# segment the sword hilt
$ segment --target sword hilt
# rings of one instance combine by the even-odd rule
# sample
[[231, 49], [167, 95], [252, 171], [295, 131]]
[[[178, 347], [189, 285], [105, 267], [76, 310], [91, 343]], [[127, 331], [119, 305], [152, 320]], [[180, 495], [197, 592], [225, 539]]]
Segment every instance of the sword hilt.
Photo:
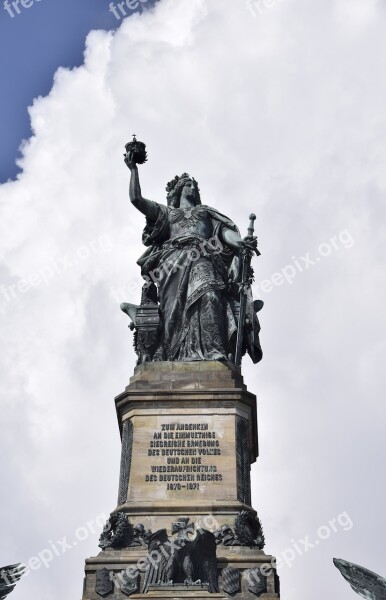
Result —
[[250, 222], [247, 232], [248, 230], [248, 237], [253, 237], [254, 231], [254, 222], [256, 219], [256, 215], [252, 213], [249, 217], [250, 218]]

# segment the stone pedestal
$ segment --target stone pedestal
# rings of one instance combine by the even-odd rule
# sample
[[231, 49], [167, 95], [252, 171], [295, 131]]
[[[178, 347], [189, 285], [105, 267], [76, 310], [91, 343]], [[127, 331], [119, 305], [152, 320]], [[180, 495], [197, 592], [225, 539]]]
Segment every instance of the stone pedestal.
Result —
[[[142, 593], [144, 574], [148, 549], [142, 536], [133, 538], [130, 547], [104, 549], [97, 557], [86, 560], [83, 600], [138, 598], [180, 599], [198, 597], [208, 599], [233, 597], [237, 599], [280, 598], [274, 557], [265, 554], [259, 541], [248, 541], [255, 524], [247, 519], [255, 519], [251, 506], [250, 481], [250, 466], [258, 456], [256, 397], [246, 390], [239, 368], [213, 360], [196, 362], [164, 362], [146, 363], [138, 367], [125, 390], [115, 401], [122, 442], [122, 452], [117, 513], [124, 513], [131, 524], [141, 531], [166, 529], [169, 537], [173, 539], [172, 524], [183, 517], [193, 531], [204, 529], [214, 532], [217, 542], [217, 566], [219, 578], [219, 593], [210, 593], [206, 585], [150, 585], [146, 593]], [[138, 590], [132, 592], [130, 586], [97, 586], [97, 576], [103, 579], [102, 569], [107, 569], [111, 577], [121, 577], [130, 567], [138, 569]], [[238, 590], [232, 593], [232, 586]]]

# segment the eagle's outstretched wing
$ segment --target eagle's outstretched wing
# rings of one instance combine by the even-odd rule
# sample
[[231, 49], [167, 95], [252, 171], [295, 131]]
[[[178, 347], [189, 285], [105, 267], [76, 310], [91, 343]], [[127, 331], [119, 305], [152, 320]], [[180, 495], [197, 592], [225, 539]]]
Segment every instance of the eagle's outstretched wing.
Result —
[[19, 563], [18, 564], [12, 565], [7, 566], [0, 569], [0, 600], [3, 600], [8, 594], [12, 592], [15, 587], [17, 583], [23, 575], [25, 571], [25, 567]]
[[216, 542], [214, 534], [206, 530], [198, 530], [195, 538], [192, 542], [191, 549], [191, 554], [194, 566], [195, 579], [205, 583], [209, 584], [209, 592], [214, 593], [219, 592], [216, 553]]
[[144, 577], [144, 581], [142, 593], [147, 593], [150, 584], [158, 584], [166, 581], [166, 572], [169, 560], [170, 560], [170, 552], [168, 548], [164, 546], [169, 540], [166, 529], [160, 529], [148, 537], [148, 554], [146, 567]]
[[358, 595], [367, 600], [384, 600], [386, 597], [386, 579], [360, 566], [341, 559], [333, 559], [334, 564]]

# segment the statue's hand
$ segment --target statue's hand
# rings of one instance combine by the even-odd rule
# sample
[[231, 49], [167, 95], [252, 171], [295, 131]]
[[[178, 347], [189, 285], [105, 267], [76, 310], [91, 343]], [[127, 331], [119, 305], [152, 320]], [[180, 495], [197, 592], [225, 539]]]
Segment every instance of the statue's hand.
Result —
[[253, 236], [253, 237], [248, 236], [243, 239], [243, 240], [239, 242], [239, 246], [241, 250], [248, 249], [253, 252], [259, 253], [258, 252], [257, 248], [258, 242], [257, 237]]
[[131, 171], [136, 168], [136, 164], [133, 158], [133, 153], [134, 152], [130, 151], [125, 154], [124, 163], [125, 161], [125, 163]]

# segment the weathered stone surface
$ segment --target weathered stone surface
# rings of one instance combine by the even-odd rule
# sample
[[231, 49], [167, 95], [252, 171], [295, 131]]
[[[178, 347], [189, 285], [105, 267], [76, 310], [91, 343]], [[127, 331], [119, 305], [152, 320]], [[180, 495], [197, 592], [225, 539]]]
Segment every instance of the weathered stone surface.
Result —
[[[222, 547], [217, 559], [218, 565], [219, 582], [220, 594], [211, 594], [205, 593], [196, 589], [197, 595], [202, 595], [206, 598], [230, 598], [223, 590], [222, 571], [229, 567], [236, 569], [241, 573], [241, 589], [234, 597], [238, 600], [255, 600], [257, 596], [247, 589], [254, 580], [247, 574], [251, 570], [262, 570], [266, 577], [266, 592], [259, 597], [271, 600], [279, 597], [277, 586], [275, 582], [275, 574], [271, 567], [274, 563], [274, 558], [269, 555], [265, 555], [264, 552], [248, 548], [239, 548], [237, 552], [232, 548], [226, 548]], [[117, 580], [122, 580], [119, 574], [124, 572], [130, 566], [134, 572], [138, 565], [142, 565], [142, 571], [139, 571], [141, 587], [143, 583], [147, 552], [147, 548], [135, 551], [118, 551], [102, 552], [99, 556], [86, 560], [86, 586], [83, 600], [95, 600], [99, 597], [95, 595], [95, 573], [104, 566], [109, 572], [113, 571]], [[193, 595], [193, 591], [187, 590], [185, 586], [178, 586], [179, 595], [176, 595], [177, 586], [173, 586], [174, 592], [166, 587], [162, 590], [158, 587], [159, 597], [169, 597], [178, 600]], [[123, 600], [126, 596], [120, 593], [119, 589], [116, 585], [113, 598]], [[150, 593], [155, 594], [155, 589], [151, 590], [150, 586], [147, 594], [135, 594], [135, 598], [148, 598]]]
[[[240, 369], [229, 363], [223, 363], [216, 361], [199, 361], [195, 362], [183, 362], [145, 363], [135, 368], [135, 372], [131, 379], [127, 390], [144, 389], [176, 389], [188, 386], [192, 389], [217, 389], [221, 388], [230, 389], [246, 389], [243, 383], [242, 377], [240, 373]], [[165, 381], [170, 385], [165, 387]]]
[[124, 420], [137, 408], [146, 409], [154, 406], [159, 411], [168, 411], [177, 406], [179, 411], [191, 408], [210, 408], [215, 415], [218, 408], [226, 408], [237, 407], [240, 415], [249, 421], [250, 454], [250, 462], [254, 462], [258, 456], [256, 397], [247, 391], [240, 373], [240, 369], [231, 364], [213, 361], [195, 362], [168, 362], [146, 363], [136, 368], [135, 373], [125, 391], [115, 398], [118, 419], [121, 428]]
[[[256, 397], [246, 390], [239, 369], [221, 362], [187, 362], [146, 363], [135, 369], [135, 373], [125, 391], [116, 398], [117, 417], [121, 431], [125, 432], [124, 422], [130, 421], [132, 433], [130, 469], [121, 468], [120, 499], [124, 501], [116, 509], [125, 514], [134, 527], [143, 526], [143, 530], [154, 532], [164, 528], [172, 538], [172, 524], [184, 514], [196, 528], [202, 528], [214, 532], [228, 525], [234, 529], [235, 518], [243, 511], [251, 511], [249, 496], [250, 465], [258, 455]], [[146, 594], [134, 593], [132, 598], [167, 598], [171, 600], [200, 597], [209, 600], [230, 598], [223, 590], [222, 571], [228, 568], [237, 570], [240, 574], [240, 589], [233, 597], [237, 600], [253, 600], [257, 597], [271, 600], [279, 598], [274, 569], [270, 568], [274, 562], [273, 558], [257, 547], [221, 545], [217, 546], [217, 564], [220, 593], [210, 593], [204, 588], [174, 587], [149, 588]], [[86, 561], [86, 583], [83, 600], [97, 600], [95, 585], [97, 571], [105, 567], [117, 576], [129, 568], [139, 571], [139, 589], [142, 590], [148, 547], [143, 539], [141, 546], [118, 549], [107, 548], [97, 556]], [[249, 590], [247, 571], [263, 567], [268, 569], [265, 592], [259, 597]], [[189, 481], [167, 481], [166, 475], [190, 475]], [[115, 585], [113, 596], [115, 600], [123, 600], [128, 597]], [[192, 453], [163, 453], [162, 450], [192, 450]], [[123, 434], [123, 451], [127, 452], [128, 445]], [[127, 482], [121, 479], [126, 472], [130, 474]], [[174, 443], [183, 441], [184, 445], [174, 448]], [[240, 442], [246, 436], [248, 443]]]

